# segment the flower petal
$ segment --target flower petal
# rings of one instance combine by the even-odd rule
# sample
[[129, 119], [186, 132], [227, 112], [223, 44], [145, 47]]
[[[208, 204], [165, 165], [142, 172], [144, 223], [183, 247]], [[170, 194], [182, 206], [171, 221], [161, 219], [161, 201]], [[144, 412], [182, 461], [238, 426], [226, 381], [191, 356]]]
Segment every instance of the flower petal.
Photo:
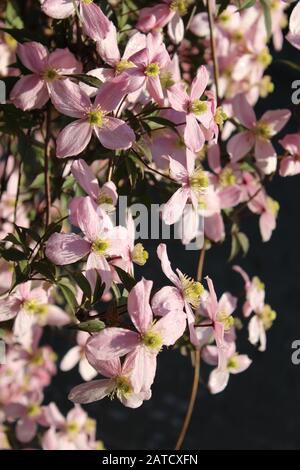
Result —
[[54, 233], [49, 239], [46, 245], [46, 255], [54, 264], [61, 265], [66, 265], [74, 263], [80, 260], [86, 256], [90, 251], [90, 243], [80, 237], [80, 236], [73, 234]]
[[150, 305], [150, 299], [151, 291], [154, 283], [143, 278], [137, 283], [130, 292], [128, 298], [128, 312], [137, 330], [142, 333], [146, 332], [150, 327], [153, 320], [153, 316], [152, 311]]
[[108, 395], [112, 392], [115, 386], [115, 382], [110, 379], [99, 379], [101, 380], [96, 380], [86, 383], [81, 384], [73, 388], [70, 393], [68, 397], [72, 402], [82, 404], [86, 404], [94, 402], [102, 399]]
[[135, 141], [135, 135], [133, 131], [125, 122], [121, 120], [116, 118], [108, 117], [106, 125], [102, 128], [94, 127], [94, 130], [99, 140], [104, 147], [110, 149], [115, 150], [122, 149], [126, 149], [130, 148]]
[[87, 120], [88, 119], [81, 119], [71, 123], [62, 130], [59, 135], [57, 139], [57, 158], [65, 158], [71, 156], [75, 156], [79, 154], [86, 148], [90, 141], [92, 136], [92, 128]]

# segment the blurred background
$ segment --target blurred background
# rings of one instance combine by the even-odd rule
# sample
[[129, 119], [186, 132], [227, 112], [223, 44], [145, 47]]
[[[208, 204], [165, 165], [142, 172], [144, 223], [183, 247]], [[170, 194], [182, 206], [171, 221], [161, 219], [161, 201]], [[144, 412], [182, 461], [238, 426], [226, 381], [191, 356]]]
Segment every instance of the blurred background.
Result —
[[[291, 360], [293, 340], [300, 339], [300, 224], [299, 216], [300, 177], [281, 178], [276, 176], [267, 189], [272, 197], [279, 201], [281, 207], [277, 228], [268, 244], [262, 243], [258, 228], [258, 218], [252, 214], [244, 217], [242, 229], [250, 238], [250, 249], [247, 259], [238, 258], [233, 261], [241, 266], [252, 276], [257, 274], [266, 285], [266, 301], [276, 310], [278, 317], [268, 335], [267, 351], [261, 354], [247, 342], [247, 327], [243, 328], [238, 341], [238, 351], [249, 355], [254, 362], [245, 373], [231, 377], [228, 388], [219, 395], [211, 396], [205, 386], [209, 371], [204, 365], [201, 370], [201, 382], [192, 420], [183, 448], [188, 449], [300, 449], [299, 423], [300, 419], [300, 366], [293, 365]], [[124, 407], [115, 400], [111, 402], [107, 399], [85, 407], [90, 415], [97, 419], [99, 434], [107, 449], [173, 449], [184, 418], [190, 393], [193, 375], [189, 357], [184, 357], [177, 351], [165, 351], [159, 355], [157, 376], [153, 388], [153, 398], [136, 411]], [[269, 72], [275, 84], [275, 92], [268, 98], [260, 101], [256, 108], [258, 116], [267, 109], [290, 108], [294, 114], [290, 124], [284, 130], [284, 134], [297, 131], [300, 126], [300, 108], [291, 103], [292, 82], [300, 78], [300, 73], [279, 62], [284, 58], [300, 64], [300, 53], [286, 43], [283, 51], [276, 55]], [[239, 295], [244, 287], [241, 278], [232, 271], [229, 263], [230, 245], [229, 241], [207, 252], [203, 275], [209, 275], [214, 281], [218, 296], [228, 290], [234, 295]], [[46, 397], [47, 401], [55, 400], [62, 410], [67, 411], [71, 406], [66, 397], [71, 387], [83, 381], [76, 372], [58, 373]], [[199, 253], [184, 251], [178, 242], [169, 242], [168, 249], [172, 264], [191, 276], [195, 275]], [[155, 288], [167, 285], [168, 281], [162, 273], [156, 254], [157, 241], [145, 241], [145, 247], [150, 252], [151, 262], [143, 268], [143, 275], [147, 278], [155, 279]], [[50, 338], [61, 357], [72, 345], [70, 338], [62, 332], [55, 332], [55, 338]]]

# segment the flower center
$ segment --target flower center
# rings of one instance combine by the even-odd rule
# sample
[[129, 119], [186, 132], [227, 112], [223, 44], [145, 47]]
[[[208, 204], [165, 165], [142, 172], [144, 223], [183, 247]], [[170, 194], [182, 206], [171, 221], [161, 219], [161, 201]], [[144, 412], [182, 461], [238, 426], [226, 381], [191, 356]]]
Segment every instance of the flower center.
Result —
[[187, 12], [187, 1], [185, 0], [173, 0], [170, 5], [170, 9], [177, 12], [180, 16], [184, 16]]
[[275, 216], [277, 216], [278, 213], [280, 208], [280, 203], [279, 205], [278, 201], [277, 201], [270, 197], [267, 197], [267, 207], [270, 212]]
[[259, 62], [265, 67], [267, 67], [272, 61], [272, 57], [269, 52], [268, 48], [265, 48], [258, 54], [257, 58], [258, 62]]
[[89, 120], [89, 123], [94, 126], [102, 128], [104, 121], [104, 112], [100, 110], [96, 110], [94, 111], [89, 112], [88, 116]]
[[97, 201], [99, 205], [102, 204], [113, 205], [113, 199], [104, 192], [102, 193], [100, 192], [99, 196]]
[[223, 169], [221, 173], [219, 178], [220, 184], [222, 187], [226, 187], [234, 185], [236, 182], [236, 177], [234, 174], [232, 169], [228, 167], [228, 168]]
[[139, 243], [135, 245], [135, 246], [132, 253], [132, 261], [140, 266], [143, 266], [147, 261], [149, 257], [149, 253], [146, 251], [141, 243]]
[[201, 302], [201, 296], [204, 292], [204, 288], [202, 284], [199, 282], [192, 279], [185, 275], [183, 275], [180, 280], [181, 280], [183, 292], [183, 295], [187, 302], [193, 306], [195, 308], [199, 307]]
[[223, 111], [221, 107], [218, 107], [215, 114], [214, 119], [217, 125], [222, 126], [223, 126], [224, 122], [226, 121], [228, 117], [224, 111]]
[[265, 330], [267, 330], [271, 328], [273, 323], [276, 319], [277, 315], [275, 311], [269, 306], [271, 305], [265, 305], [259, 315], [263, 323]]
[[36, 300], [32, 299], [25, 301], [23, 306], [27, 313], [32, 314], [34, 314], [42, 316], [47, 314], [48, 310], [48, 305], [44, 304], [39, 304]]
[[94, 0], [81, 0], [83, 3], [88, 5], [92, 3], [93, 3]]
[[35, 366], [40, 367], [44, 365], [44, 360], [43, 355], [41, 351], [39, 351], [35, 353], [35, 354], [31, 359], [31, 364], [33, 364]]
[[40, 415], [41, 409], [39, 405], [35, 404], [32, 404], [28, 406], [27, 411], [27, 415], [32, 418], [36, 417]]
[[97, 239], [99, 240], [94, 241], [92, 245], [92, 249], [96, 254], [100, 255], [104, 255], [107, 250], [109, 246], [109, 242], [107, 240], [101, 239]]
[[119, 395], [126, 397], [132, 393], [133, 391], [132, 385], [131, 384], [129, 380], [126, 376], [118, 376], [116, 380], [116, 385], [115, 392]]
[[52, 82], [58, 79], [59, 79], [59, 75], [55, 69], [48, 69], [44, 72], [43, 76], [44, 80], [50, 82]]
[[74, 435], [78, 434], [80, 430], [78, 424], [74, 421], [72, 421], [67, 424], [67, 430], [68, 434]]
[[207, 108], [207, 103], [204, 101], [197, 99], [198, 100], [194, 100], [191, 104], [191, 112], [197, 116], [199, 116], [207, 112], [208, 106]]
[[228, 315], [226, 312], [222, 312], [222, 311], [218, 313], [217, 320], [222, 323], [223, 323], [225, 331], [228, 331], [234, 324], [234, 319], [232, 315]]
[[236, 355], [229, 358], [229, 359], [227, 363], [227, 368], [230, 370], [236, 370], [238, 365], [237, 357]]
[[160, 68], [158, 64], [156, 63], [150, 63], [145, 69], [145, 75], [147, 75], [149, 77], [156, 77], [158, 76], [160, 72]]
[[258, 291], [264, 291], [265, 289], [265, 284], [256, 276], [255, 276], [252, 281], [255, 287]]
[[128, 69], [134, 67], [134, 66], [133, 62], [123, 59], [124, 60], [120, 60], [118, 64], [117, 63], [115, 70], [117, 75]]
[[191, 176], [189, 181], [192, 188], [198, 190], [202, 190], [208, 187], [209, 183], [209, 180], [205, 172], [200, 168], [199, 169], [195, 171], [195, 173]]
[[158, 332], [150, 330], [151, 331], [146, 332], [142, 337], [142, 341], [144, 345], [151, 349], [156, 350], [160, 350], [163, 344], [163, 341], [161, 336]]
[[163, 89], [168, 89], [172, 87], [175, 83], [173, 79], [173, 77], [171, 73], [166, 71], [166, 72], [161, 73], [160, 77], [160, 81]]
[[255, 128], [255, 133], [258, 137], [269, 140], [272, 136], [273, 135], [272, 128], [269, 124], [263, 121], [258, 121]]
[[269, 75], [265, 75], [260, 82], [260, 87], [259, 85], [260, 91], [260, 97], [264, 98], [268, 96], [268, 94], [273, 92], [275, 87], [273, 81], [272, 83], [271, 78]]
[[220, 23], [225, 24], [229, 22], [231, 17], [229, 13], [225, 11], [219, 15], [218, 20]]

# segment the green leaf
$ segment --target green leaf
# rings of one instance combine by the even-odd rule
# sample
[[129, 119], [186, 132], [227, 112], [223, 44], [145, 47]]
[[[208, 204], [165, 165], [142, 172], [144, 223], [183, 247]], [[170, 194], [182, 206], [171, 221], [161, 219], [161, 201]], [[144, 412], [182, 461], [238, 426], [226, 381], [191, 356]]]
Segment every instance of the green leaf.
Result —
[[263, 10], [265, 25], [267, 36], [267, 37], [269, 40], [272, 34], [272, 25], [271, 8], [268, 0], [260, 0], [261, 5]]
[[81, 82], [85, 83], [85, 84], [98, 89], [102, 86], [103, 82], [99, 79], [90, 75], [80, 74], [73, 74], [71, 75], [64, 75], [67, 77], [76, 79]]
[[116, 270], [124, 286], [127, 290], [129, 292], [130, 292], [137, 282], [131, 275], [127, 273], [119, 267], [117, 266], [115, 266], [115, 270]]
[[79, 323], [81, 324], [74, 325], [74, 328], [78, 330], [87, 332], [92, 333], [96, 333], [102, 331], [106, 327], [105, 323], [99, 320], [95, 319], [94, 320], [90, 320], [85, 322]]
[[99, 302], [100, 301], [102, 296], [105, 289], [105, 285], [106, 284], [102, 283], [102, 280], [98, 272], [97, 273], [97, 279], [93, 295], [93, 303]]
[[235, 236], [237, 236], [238, 242], [242, 251], [244, 256], [248, 253], [249, 249], [249, 240], [247, 236], [244, 233], [240, 232]]
[[51, 282], [55, 282], [56, 278], [56, 269], [55, 265], [51, 263], [47, 260], [42, 260], [32, 264], [32, 270], [35, 271], [43, 276], [47, 279], [53, 281]]
[[170, 127], [168, 128], [176, 129], [176, 124], [173, 122], [165, 118], [158, 116], [148, 116], [146, 119], [157, 124], [159, 124], [165, 127]]
[[1, 252], [1, 256], [7, 261], [19, 261], [26, 260], [27, 258], [27, 256], [22, 252], [21, 251], [14, 248], [11, 248], [7, 249], [2, 249]]
[[232, 235], [231, 244], [231, 251], [229, 259], [229, 261], [232, 261], [238, 254], [240, 250], [240, 246], [237, 237], [234, 235]]
[[39, 174], [38, 174], [34, 179], [30, 186], [28, 187], [31, 189], [41, 189], [45, 184], [45, 176], [44, 172]]
[[72, 290], [61, 281], [58, 285], [58, 286], [62, 293], [65, 299], [73, 314], [75, 314], [76, 311], [78, 307], [77, 301], [75, 296]]
[[239, 2], [239, 7], [238, 11], [243, 11], [241, 10], [247, 9], [255, 5], [256, 1], [257, 0], [247, 0], [243, 3]]
[[34, 41], [43, 42], [42, 38], [38, 37], [37, 39], [36, 34], [35, 34], [24, 29], [0, 27], [0, 30], [11, 35], [17, 42], [22, 43]]
[[20, 17], [19, 13], [19, 9], [16, 1], [14, 0], [9, 0], [7, 4], [5, 15], [5, 21], [7, 25], [7, 26], [18, 29], [22, 29], [24, 26], [22, 19]]
[[74, 279], [84, 294], [88, 299], [91, 299], [92, 293], [90, 284], [86, 277], [80, 272], [72, 272], [71, 275]]

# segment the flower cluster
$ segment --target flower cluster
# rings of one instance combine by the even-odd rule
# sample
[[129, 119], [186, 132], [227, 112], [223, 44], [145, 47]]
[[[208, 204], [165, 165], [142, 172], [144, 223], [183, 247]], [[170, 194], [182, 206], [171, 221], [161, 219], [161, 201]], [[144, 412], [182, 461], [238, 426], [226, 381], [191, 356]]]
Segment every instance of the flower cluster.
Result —
[[[287, 24], [287, 3], [280, 0], [241, 4], [207, 0], [205, 8], [187, 0], [163, 0], [150, 6], [147, 2], [100, 2], [92, 0], [41, 0], [29, 5], [39, 20], [30, 33], [31, 20], [10, 0], [0, 16], [0, 76], [6, 81], [7, 101], [0, 105], [0, 308], [1, 336], [6, 344], [6, 355], [0, 368], [0, 448], [41, 448], [47, 450], [90, 450], [103, 448], [96, 436], [96, 424], [79, 405], [116, 397], [124, 406], [135, 409], [151, 398], [159, 354], [163, 348], [178, 349], [184, 354], [190, 353], [197, 371], [202, 360], [212, 367], [207, 386], [213, 395], [226, 389], [230, 375], [245, 371], [253, 363], [249, 355], [237, 353], [239, 332], [247, 321], [250, 345], [266, 351], [266, 335], [277, 315], [265, 301], [265, 287], [258, 277], [250, 278], [240, 266], [232, 267], [244, 279], [243, 297], [226, 292], [218, 299], [214, 270], [204, 265], [205, 254], [230, 237], [232, 247], [230, 260], [249, 251], [250, 241], [241, 228], [244, 214], [257, 215], [262, 242], [269, 241], [275, 228], [280, 205], [266, 191], [276, 171], [283, 177], [300, 174], [300, 134], [281, 134], [291, 118], [290, 109], [268, 109], [260, 115], [254, 109], [258, 100], [273, 92], [274, 86], [267, 69], [272, 60], [270, 38], [277, 52], [283, 47], [283, 29]], [[45, 405], [44, 393], [56, 372], [56, 343], [44, 345], [50, 328], [74, 341], [59, 359], [63, 375], [78, 365], [83, 382], [64, 392], [75, 405], [65, 418], [53, 401]], [[161, 232], [178, 231], [182, 249], [195, 242], [200, 258], [196, 275], [172, 268], [163, 234], [138, 237], [148, 225], [148, 209], [151, 214], [158, 198]], [[298, 2], [291, 13], [287, 42], [300, 49], [299, 17], [300, 7]], [[170, 285], [158, 285], [154, 263], [159, 263]], [[147, 238], [157, 239], [156, 256], [146, 250]], [[121, 215], [124, 195], [132, 206]]]

